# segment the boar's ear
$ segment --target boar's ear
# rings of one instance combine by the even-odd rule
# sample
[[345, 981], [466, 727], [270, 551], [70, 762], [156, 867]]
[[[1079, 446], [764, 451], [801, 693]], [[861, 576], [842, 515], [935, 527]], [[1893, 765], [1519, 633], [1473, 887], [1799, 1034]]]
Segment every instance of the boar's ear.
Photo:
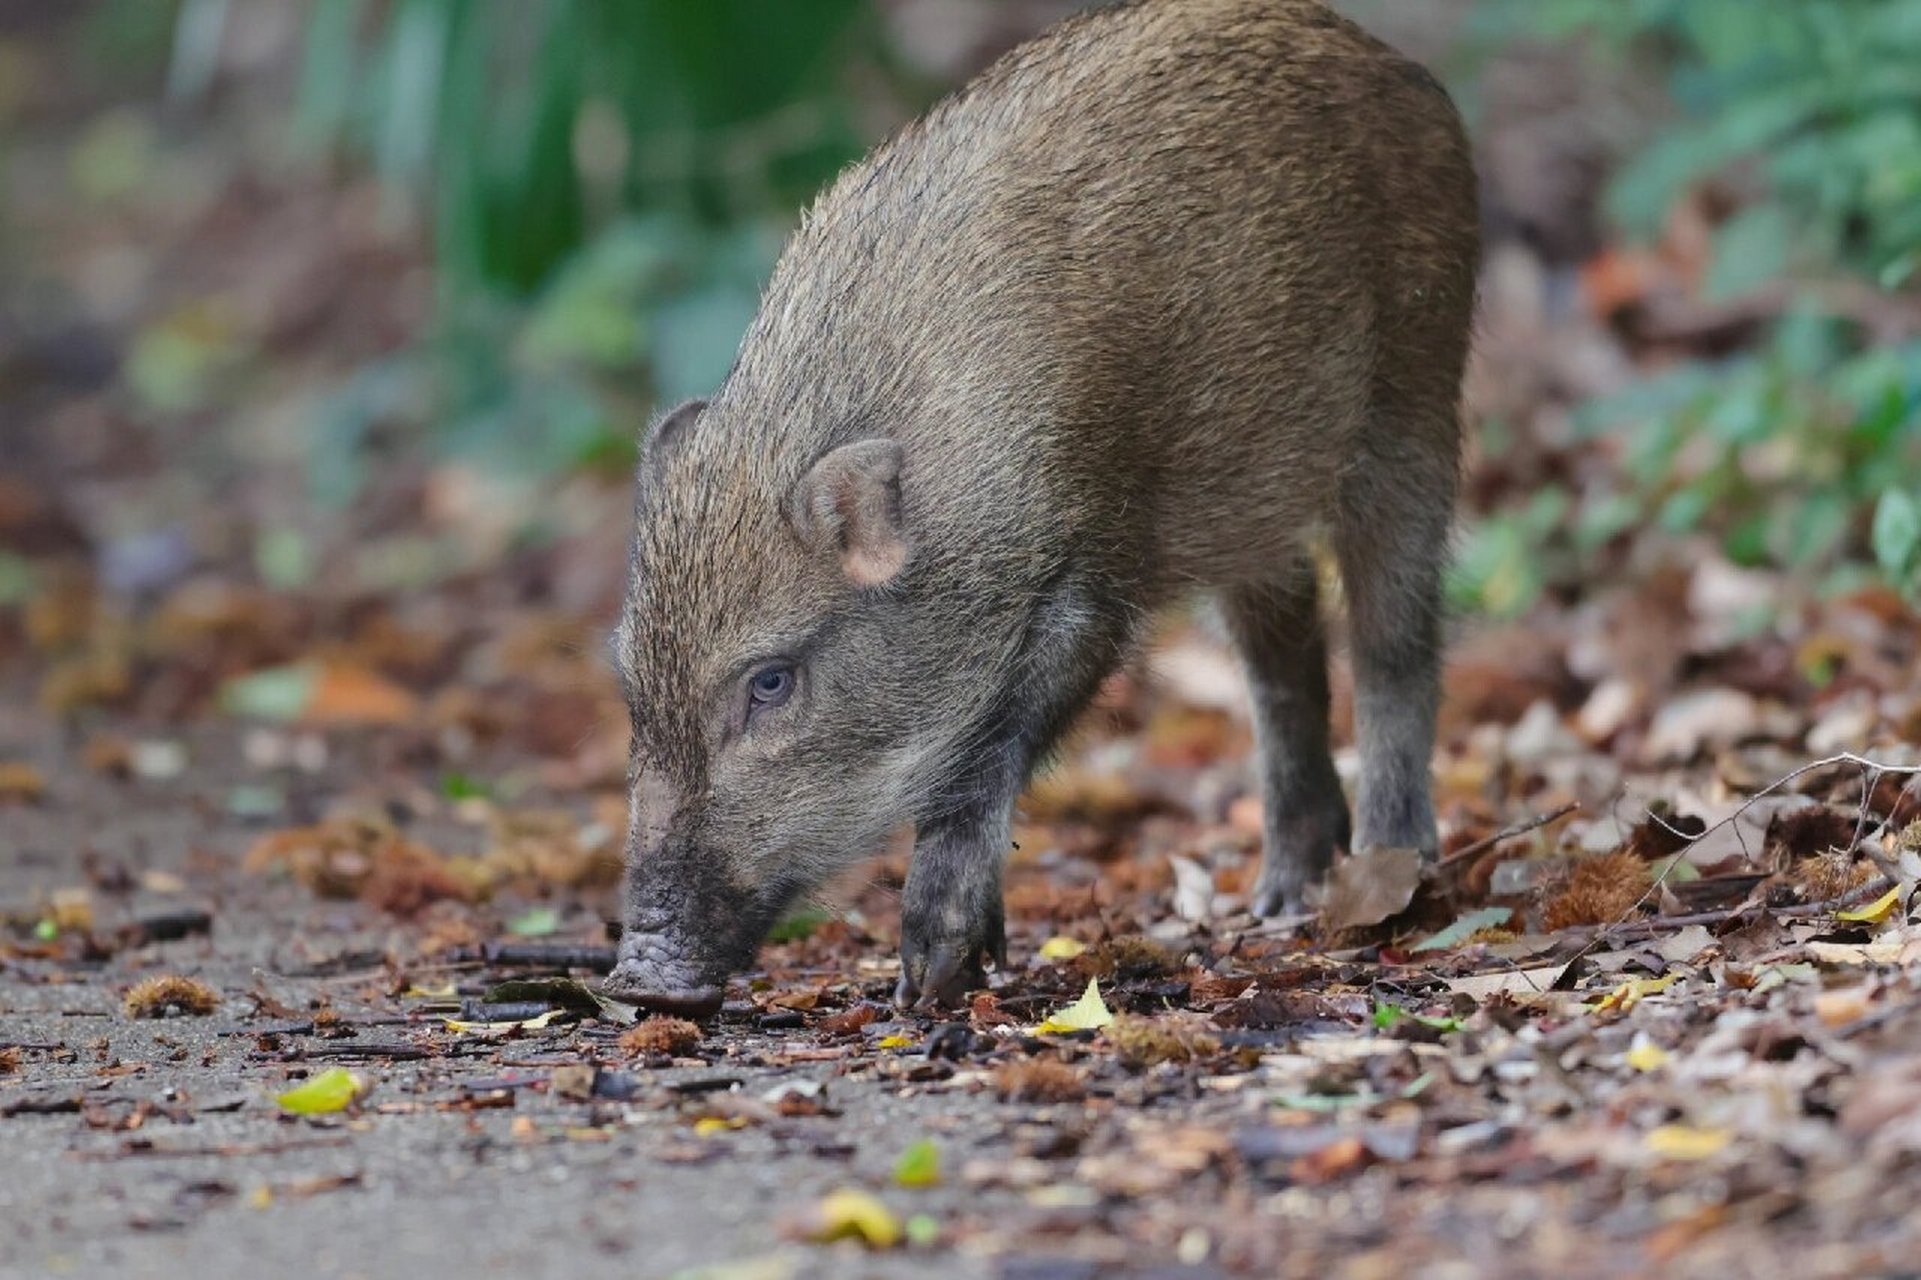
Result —
[[641, 446], [642, 456], [657, 464], [665, 448], [670, 447], [675, 437], [684, 433], [708, 404], [704, 399], [694, 399], [682, 403], [661, 416], [644, 435]]
[[860, 586], [879, 586], [891, 580], [904, 565], [910, 551], [903, 532], [899, 480], [903, 455], [901, 446], [891, 439], [873, 438], [841, 446], [821, 457], [799, 483], [790, 501], [790, 514], [804, 541], [837, 551], [848, 578]]

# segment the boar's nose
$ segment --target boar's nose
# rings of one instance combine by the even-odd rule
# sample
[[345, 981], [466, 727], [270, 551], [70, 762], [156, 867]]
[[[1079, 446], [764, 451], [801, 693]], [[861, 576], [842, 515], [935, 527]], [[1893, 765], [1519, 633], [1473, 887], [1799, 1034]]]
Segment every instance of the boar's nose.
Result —
[[621, 940], [618, 962], [602, 984], [602, 990], [609, 998], [631, 1003], [649, 1011], [705, 1019], [717, 1014], [723, 1002], [724, 988], [685, 960], [681, 951], [660, 934], [628, 932]]

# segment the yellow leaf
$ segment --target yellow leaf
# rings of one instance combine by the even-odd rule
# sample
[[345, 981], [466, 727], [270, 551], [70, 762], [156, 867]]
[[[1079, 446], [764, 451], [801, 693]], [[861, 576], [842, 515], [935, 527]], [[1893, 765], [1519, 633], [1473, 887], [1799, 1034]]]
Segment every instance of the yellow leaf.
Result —
[[361, 1077], [343, 1068], [335, 1067], [321, 1072], [301, 1084], [278, 1095], [276, 1101], [283, 1110], [300, 1115], [326, 1114], [342, 1111], [367, 1090], [367, 1082]]
[[1732, 1140], [1732, 1133], [1723, 1129], [1705, 1129], [1679, 1125], [1664, 1125], [1648, 1132], [1644, 1141], [1648, 1151], [1663, 1158], [1677, 1160], [1697, 1160], [1709, 1158], [1724, 1150]]
[[1859, 908], [1835, 912], [1836, 920], [1864, 923], [1880, 923], [1894, 911], [1900, 900], [1900, 890], [1898, 886], [1888, 890], [1883, 896]]
[[912, 1036], [896, 1033], [883, 1037], [877, 1041], [877, 1047], [884, 1049], [900, 1049], [912, 1046], [916, 1042]]
[[1037, 1033], [1056, 1033], [1100, 1029], [1114, 1022], [1114, 1016], [1102, 1000], [1097, 978], [1090, 978], [1087, 988], [1076, 1002], [1045, 1020], [1035, 1029]]
[[706, 1116], [696, 1120], [693, 1127], [696, 1134], [704, 1137], [745, 1127], [747, 1120], [741, 1116], [729, 1117]]
[[1057, 936], [1049, 939], [1040, 946], [1039, 953], [1042, 958], [1052, 962], [1071, 960], [1083, 954], [1087, 949], [1086, 944], [1076, 939], [1065, 936]]
[[545, 1028], [556, 1018], [572, 1011], [562, 1008], [553, 1008], [535, 1017], [520, 1021], [470, 1022], [451, 1018], [445, 1019], [445, 1025], [449, 1030], [457, 1032], [502, 1032], [516, 1029], [531, 1030]]
[[448, 982], [439, 986], [410, 985], [402, 994], [402, 998], [439, 999], [454, 999], [458, 993], [454, 983]]
[[1598, 1003], [1593, 1009], [1594, 1013], [1625, 1012], [1631, 1009], [1645, 997], [1665, 990], [1678, 981], [1680, 975], [1676, 974], [1659, 979], [1631, 979], [1620, 984]]
[[263, 1183], [258, 1185], [248, 1194], [247, 1201], [250, 1207], [258, 1209], [270, 1208], [274, 1202], [274, 1195], [270, 1185]]
[[856, 1239], [871, 1248], [885, 1249], [894, 1247], [901, 1239], [902, 1229], [898, 1219], [879, 1198], [866, 1191], [843, 1187], [827, 1195], [819, 1206], [819, 1224], [810, 1235], [815, 1241], [824, 1242], [843, 1239]]
[[1634, 1070], [1642, 1072], [1652, 1072], [1663, 1066], [1668, 1060], [1669, 1056], [1665, 1050], [1643, 1035], [1637, 1035], [1626, 1056], [1626, 1061]]

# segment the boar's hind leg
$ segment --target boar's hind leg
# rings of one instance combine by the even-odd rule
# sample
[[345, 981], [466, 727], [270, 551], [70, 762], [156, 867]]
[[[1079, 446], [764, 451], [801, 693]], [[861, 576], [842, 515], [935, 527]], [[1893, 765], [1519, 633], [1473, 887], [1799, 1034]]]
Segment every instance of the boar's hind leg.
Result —
[[1454, 483], [1453, 453], [1437, 450], [1377, 462], [1353, 482], [1336, 542], [1349, 606], [1355, 689], [1355, 721], [1360, 760], [1354, 849], [1414, 848], [1432, 856], [1438, 843], [1431, 793], [1431, 763], [1440, 690], [1442, 643], [1441, 585]]
[[1269, 916], [1302, 910], [1304, 890], [1327, 869], [1335, 848], [1348, 843], [1349, 814], [1328, 747], [1329, 694], [1327, 656], [1312, 562], [1303, 557], [1272, 585], [1235, 587], [1222, 592], [1221, 610], [1247, 672], [1259, 749], [1264, 818], [1265, 857], [1253, 904], [1256, 913]]

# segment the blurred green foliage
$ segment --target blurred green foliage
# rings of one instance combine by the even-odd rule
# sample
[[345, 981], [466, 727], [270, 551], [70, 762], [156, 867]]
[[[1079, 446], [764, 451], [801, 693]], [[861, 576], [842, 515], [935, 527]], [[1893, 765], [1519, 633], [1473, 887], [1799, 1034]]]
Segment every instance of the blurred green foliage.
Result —
[[1534, 29], [1551, 36], [1587, 34], [1604, 56], [1659, 59], [1681, 119], [1644, 148], [1614, 177], [1609, 210], [1631, 233], [1654, 235], [1673, 202], [1691, 183], [1748, 164], [1760, 197], [1721, 227], [1708, 285], [1710, 295], [1728, 296], [1768, 280], [1789, 267], [1842, 266], [1892, 287], [1911, 277], [1921, 259], [1921, 0], [1797, 0], [1789, 5], [1733, 0], [1523, 0]]
[[[1702, 290], [1712, 304], [1775, 289], [1782, 299], [1759, 345], [1727, 360], [1685, 364], [1582, 412], [1580, 428], [1622, 440], [1625, 490], [1537, 497], [1491, 518], [1470, 538], [1455, 581], [1461, 603], [1516, 613], [1614, 534], [1652, 521], [1674, 532], [1711, 531], [1735, 561], [1804, 570], [1843, 584], [1870, 553], [1899, 586], [1921, 587], [1921, 464], [1921, 325], [1898, 323], [1902, 314], [1921, 321], [1921, 300], [1911, 288], [1921, 262], [1921, 0], [1499, 0], [1479, 10], [1483, 37], [1585, 37], [1595, 57], [1660, 67], [1677, 117], [1629, 158], [1612, 179], [1606, 211], [1629, 238], [1656, 237], [1674, 203], [1696, 184], [1715, 179], [1736, 193], [1740, 207], [1716, 229]], [[1894, 338], [1869, 332], [1863, 301], [1897, 320]]]
[[862, 149], [866, 133], [852, 116], [855, 104], [892, 85], [877, 17], [865, 0], [385, 0], [314, 0], [305, 37], [296, 126], [308, 142], [365, 156], [392, 196], [419, 204], [433, 233], [439, 326], [429, 346], [365, 371], [328, 406], [314, 476], [321, 495], [341, 499], [357, 489], [363, 443], [384, 418], [424, 413], [447, 448], [542, 472], [587, 463], [624, 464], [649, 406], [711, 390], [724, 375], [793, 212]]

